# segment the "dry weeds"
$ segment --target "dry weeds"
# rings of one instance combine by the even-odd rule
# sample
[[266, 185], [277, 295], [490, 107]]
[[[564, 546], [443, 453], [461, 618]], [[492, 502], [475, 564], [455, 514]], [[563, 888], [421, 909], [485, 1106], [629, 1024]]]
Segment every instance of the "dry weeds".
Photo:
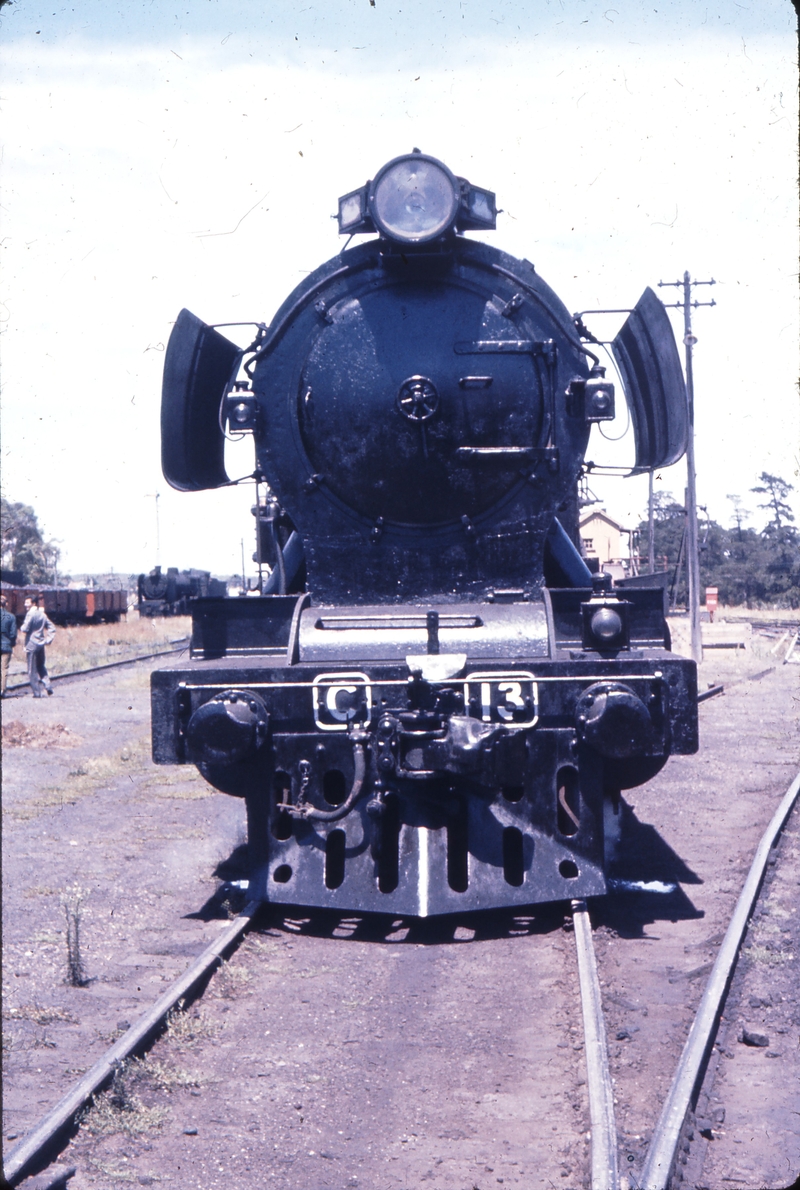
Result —
[[793, 953], [787, 950], [783, 950], [775, 951], [759, 945], [754, 945], [744, 948], [744, 954], [754, 962], [769, 965], [780, 965], [791, 962], [795, 957]]
[[3, 1018], [11, 1020], [27, 1020], [41, 1026], [46, 1026], [57, 1021], [78, 1024], [77, 1020], [66, 1010], [56, 1006], [46, 1007], [33, 1003], [3, 1010]]
[[37, 797], [4, 807], [3, 813], [11, 818], [22, 821], [30, 820], [49, 809], [71, 803], [94, 792], [125, 774], [133, 775], [144, 772], [148, 766], [152, 766], [149, 737], [143, 737], [129, 743], [117, 752], [103, 756], [84, 758], [78, 761], [60, 786], [43, 787]]
[[134, 1183], [138, 1180], [141, 1181], [131, 1169], [126, 1167], [114, 1166], [96, 1159], [89, 1159], [89, 1165], [94, 1169], [105, 1177], [110, 1179], [113, 1186], [119, 1183]]
[[146, 1057], [131, 1063], [131, 1071], [136, 1080], [144, 1083], [154, 1089], [170, 1092], [175, 1088], [198, 1087], [202, 1085], [204, 1080], [198, 1075], [182, 1068], [160, 1060]]
[[167, 1020], [166, 1039], [181, 1048], [192, 1048], [199, 1042], [215, 1037], [218, 1031], [218, 1025], [210, 1020], [202, 1008], [196, 1008], [189, 1012], [185, 1012], [183, 1006], [185, 1001], [181, 1001], [170, 1013]]
[[61, 901], [67, 926], [66, 942], [67, 946], [67, 983], [75, 987], [85, 987], [88, 983], [81, 951], [81, 942], [80, 931], [83, 914], [83, 903], [89, 894], [89, 890], [82, 889], [74, 884], [62, 894]]
[[97, 1095], [82, 1117], [80, 1126], [95, 1137], [122, 1133], [130, 1137], [142, 1134], [161, 1127], [170, 1114], [168, 1109], [156, 1106], [150, 1107], [145, 1104], [136, 1090], [137, 1072], [133, 1063], [122, 1063], [116, 1068], [110, 1089]]
[[73, 747], [83, 741], [62, 724], [26, 724], [16, 719], [2, 725], [2, 739], [3, 747], [22, 747], [37, 748], [60, 747]]
[[47, 651], [48, 669], [52, 675], [81, 670], [108, 663], [169, 648], [170, 644], [188, 636], [191, 630], [191, 617], [140, 619], [133, 614], [129, 620], [116, 624], [82, 625], [58, 628], [54, 641]]
[[252, 975], [247, 969], [240, 965], [233, 965], [229, 962], [223, 961], [218, 969], [214, 982], [214, 990], [217, 996], [226, 999], [237, 999], [241, 996], [252, 992], [250, 985], [252, 981]]

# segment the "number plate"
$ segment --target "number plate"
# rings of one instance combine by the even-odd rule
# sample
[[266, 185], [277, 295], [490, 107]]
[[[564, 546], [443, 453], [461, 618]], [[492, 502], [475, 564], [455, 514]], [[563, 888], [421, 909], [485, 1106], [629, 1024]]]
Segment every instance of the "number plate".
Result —
[[[538, 722], [538, 688], [533, 674], [524, 671], [469, 673], [464, 682], [464, 699], [466, 712], [473, 717], [511, 727], [531, 728]], [[321, 731], [347, 731], [349, 725], [356, 723], [368, 724], [372, 717], [375, 699], [372, 683], [366, 674], [355, 671], [321, 674], [313, 680], [312, 695], [315, 724]]]
[[494, 672], [468, 674], [464, 684], [464, 701], [469, 714], [486, 722], [501, 723], [510, 727], [534, 727], [538, 720], [538, 687], [532, 673], [516, 671], [506, 673]]
[[350, 723], [359, 722], [368, 723], [372, 714], [372, 686], [367, 675], [359, 672], [321, 674], [314, 679], [312, 693], [315, 722], [318, 729], [326, 731], [346, 731]]

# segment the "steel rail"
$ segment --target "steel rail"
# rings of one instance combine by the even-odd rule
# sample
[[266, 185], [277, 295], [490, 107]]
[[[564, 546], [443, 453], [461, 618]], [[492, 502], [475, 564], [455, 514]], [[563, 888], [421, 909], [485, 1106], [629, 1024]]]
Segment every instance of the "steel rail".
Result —
[[[187, 636], [179, 647], [148, 654], [139, 655], [80, 670], [69, 671], [65, 673], [53, 674], [49, 675], [52, 682], [85, 676], [137, 662], [175, 654], [186, 650], [189, 638]], [[24, 689], [30, 685], [28, 681], [11, 685], [6, 687], [7, 692]]]
[[619, 1190], [619, 1176], [617, 1158], [617, 1140], [613, 1088], [609, 1067], [605, 1024], [589, 915], [585, 900], [572, 900], [572, 909], [582, 1006], [591, 1128], [591, 1190]]
[[759, 843], [755, 856], [712, 970], [698, 1010], [694, 1020], [659, 1120], [650, 1142], [646, 1161], [639, 1184], [642, 1190], [668, 1190], [681, 1133], [690, 1103], [698, 1090], [705, 1065], [716, 1031], [737, 957], [761, 884], [770, 853], [800, 793], [800, 773], [781, 801]]
[[262, 902], [253, 900], [192, 963], [189, 967], [94, 1065], [65, 1097], [49, 1112], [26, 1138], [12, 1149], [4, 1159], [5, 1184], [15, 1186], [36, 1159], [41, 1158], [54, 1139], [73, 1119], [90, 1098], [113, 1074], [114, 1070], [158, 1028], [170, 1011], [202, 977], [211, 971], [228, 948], [246, 931]]

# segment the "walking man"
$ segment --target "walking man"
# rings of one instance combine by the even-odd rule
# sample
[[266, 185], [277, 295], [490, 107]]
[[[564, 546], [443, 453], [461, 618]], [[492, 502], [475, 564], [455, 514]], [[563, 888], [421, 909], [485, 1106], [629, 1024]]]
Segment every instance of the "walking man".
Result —
[[0, 696], [5, 697], [10, 660], [17, 638], [17, 626], [16, 617], [7, 610], [7, 598], [3, 594], [0, 598], [0, 642], [1, 648], [0, 655], [1, 659], [0, 678]]
[[25, 635], [25, 647], [27, 658], [29, 681], [35, 698], [41, 698], [45, 689], [49, 695], [54, 694], [45, 663], [45, 646], [51, 644], [55, 634], [55, 627], [39, 606], [39, 596], [35, 595], [25, 600], [26, 616], [21, 629]]

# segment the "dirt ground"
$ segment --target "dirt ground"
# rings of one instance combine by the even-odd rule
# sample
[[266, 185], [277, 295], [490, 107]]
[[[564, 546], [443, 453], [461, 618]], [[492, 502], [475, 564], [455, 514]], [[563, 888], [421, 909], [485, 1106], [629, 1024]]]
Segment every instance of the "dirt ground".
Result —
[[[416, 922], [267, 911], [200, 1000], [175, 1017], [146, 1059], [130, 1065], [89, 1113], [61, 1159], [78, 1166], [71, 1190], [166, 1183], [178, 1186], [409, 1188], [428, 1183], [433, 1190], [483, 1190], [496, 1185], [587, 1186], [588, 1118], [573, 940], [560, 907]], [[53, 699], [11, 698], [4, 703], [3, 966], [4, 1150], [24, 1135], [217, 933], [235, 906], [219, 885], [243, 876], [244, 813], [241, 802], [210, 790], [192, 769], [155, 768], [149, 761], [149, 664], [60, 684]], [[702, 751], [698, 757], [674, 758], [654, 782], [629, 794], [618, 877], [679, 881], [674, 895], [619, 893], [593, 908], [601, 976], [609, 1019], [624, 1168], [636, 1174], [712, 959], [760, 835], [798, 768], [798, 666], [778, 666], [756, 682], [743, 679], [775, 663], [749, 653], [718, 650], [703, 663], [702, 684], [726, 680], [726, 694], [702, 705]], [[765, 1103], [784, 1154], [800, 1168], [800, 1148], [781, 1089], [800, 1077], [796, 986], [800, 945], [781, 934], [783, 961], [771, 965], [750, 954], [760, 989], [785, 998], [787, 1029], [772, 1058], [736, 1042], [724, 1073], [725, 1128], [717, 1128], [703, 1155], [713, 1190], [761, 1170], [771, 1187], [787, 1183], [769, 1163], [772, 1143], [733, 1108], [732, 1073], [760, 1059], [757, 1116]], [[66, 985], [68, 924], [80, 928], [78, 962], [86, 981], [82, 988]]]
[[[615, 1082], [623, 1167], [635, 1176], [640, 1171], [649, 1135], [656, 1122], [707, 979], [760, 838], [780, 800], [800, 768], [800, 667], [771, 663], [743, 651], [706, 651], [699, 688], [722, 681], [726, 692], [700, 705], [701, 749], [696, 757], [675, 757], [651, 784], [628, 792], [627, 803], [648, 829], [630, 837], [618, 868], [625, 877], [679, 882], [673, 896], [621, 894], [595, 906], [596, 944], [609, 1034], [611, 1069]], [[800, 1021], [797, 990], [800, 985], [800, 931], [791, 855], [800, 812], [795, 811], [780, 855], [775, 887], [784, 888], [791, 931], [780, 933], [771, 953], [749, 947], [740, 968], [753, 967], [762, 995], [773, 989], [775, 1027], [785, 1029], [771, 1059], [746, 1045], [721, 1042], [724, 1070], [714, 1060], [697, 1110], [702, 1123], [712, 1114], [717, 1126], [705, 1137], [697, 1126], [693, 1140], [690, 1185], [716, 1190], [726, 1187], [785, 1187], [787, 1165], [800, 1174]], [[736, 983], [728, 1002], [723, 1032], [746, 1011], [756, 1021]], [[734, 1069], [742, 1087], [739, 1106], [729, 1102]], [[759, 1066], [759, 1095], [746, 1094], [755, 1063]], [[753, 681], [741, 681], [747, 673], [764, 675]]]
[[769, 867], [766, 884], [747, 936], [720, 1033], [715, 1062], [711, 1066], [698, 1107], [699, 1124], [694, 1131], [706, 1153], [696, 1183], [702, 1187], [729, 1186], [791, 1186], [800, 1171], [800, 1007], [798, 1003], [800, 967], [800, 809], [796, 808], [782, 836], [775, 864]]

